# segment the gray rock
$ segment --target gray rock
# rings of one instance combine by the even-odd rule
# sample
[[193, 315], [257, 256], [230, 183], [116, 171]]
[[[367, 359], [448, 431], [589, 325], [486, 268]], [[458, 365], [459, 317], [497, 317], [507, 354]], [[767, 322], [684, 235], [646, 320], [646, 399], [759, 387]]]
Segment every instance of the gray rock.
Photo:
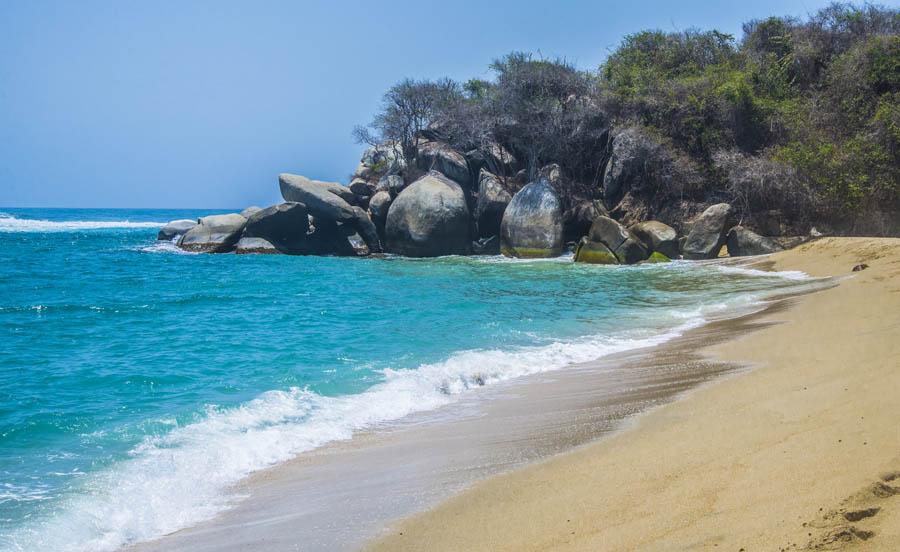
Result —
[[259, 210], [248, 219], [242, 238], [259, 238], [265, 240], [282, 252], [293, 254], [305, 254], [309, 252], [307, 236], [309, 232], [308, 212], [305, 204], [294, 202], [286, 202]]
[[649, 250], [661, 253], [670, 259], [678, 257], [680, 253], [677, 232], [671, 227], [659, 221], [645, 221], [632, 226], [628, 229], [640, 239]]
[[244, 210], [240, 212], [240, 215], [248, 219], [255, 213], [261, 210], [261, 208], [257, 206], [251, 206], [244, 209]]
[[648, 258], [649, 253], [640, 239], [618, 222], [608, 217], [600, 216], [595, 219], [588, 234], [589, 241], [604, 244], [616, 257], [621, 264], [633, 264]]
[[338, 191], [347, 193], [353, 196], [352, 192], [347, 188], [338, 184], [313, 181], [301, 176], [293, 175], [284, 173], [278, 176], [282, 195], [286, 201], [303, 203], [311, 215], [321, 222], [327, 220], [352, 226], [365, 239], [370, 250], [378, 253], [382, 250], [380, 240], [370, 241], [378, 235], [370, 231], [374, 228], [371, 221], [363, 210], [352, 205], [337, 195]]
[[691, 226], [691, 230], [683, 247], [683, 256], [688, 259], [709, 259], [716, 258], [725, 242], [726, 233], [732, 213], [732, 207], [724, 202], [709, 207], [697, 217]]
[[658, 145], [638, 128], [634, 127], [626, 127], [616, 132], [611, 141], [610, 156], [604, 172], [603, 183], [603, 194], [609, 205], [614, 205], [617, 199], [632, 189], [639, 190], [642, 184], [644, 169], [647, 163], [648, 158], [654, 156]]
[[383, 229], [392, 200], [390, 193], [386, 191], [379, 191], [374, 194], [369, 203], [368, 209], [371, 220], [379, 228]]
[[770, 254], [784, 249], [777, 242], [767, 237], [762, 236], [742, 226], [735, 226], [727, 233], [726, 242], [729, 255], [733, 257], [742, 256]]
[[513, 175], [518, 169], [518, 164], [517, 160], [513, 154], [499, 143], [495, 142], [490, 142], [477, 149], [466, 152], [465, 156], [469, 163], [469, 166], [475, 171], [480, 171], [480, 169], [484, 169], [494, 174], [509, 176]]
[[196, 220], [184, 219], [171, 221], [161, 228], [156, 239], [161, 240], [170, 241], [183, 235], [198, 224]]
[[279, 249], [263, 238], [249, 237], [243, 236], [237, 243], [235, 247], [235, 254], [276, 254], [280, 253]]
[[235, 245], [241, 236], [247, 221], [244, 217], [238, 214], [226, 214], [222, 215], [214, 215], [200, 218], [198, 224], [183, 235], [179, 240], [177, 246], [188, 251], [218, 253], [232, 251]]
[[350, 239], [356, 232], [351, 226], [338, 223], [330, 219], [313, 217], [311, 231], [307, 238], [310, 253], [314, 255], [358, 256], [359, 250], [351, 243]]
[[470, 248], [469, 227], [469, 213], [464, 192], [459, 185], [439, 172], [432, 171], [411, 184], [391, 202], [386, 221], [385, 232], [387, 251], [413, 257], [425, 257], [456, 254], [467, 254]]
[[472, 185], [472, 176], [465, 156], [454, 150], [444, 142], [428, 141], [419, 144], [418, 149], [417, 163], [419, 168], [426, 171], [434, 170], [439, 172], [460, 185], [467, 193], [471, 191]]
[[592, 241], [586, 236], [579, 241], [576, 248], [574, 258], [575, 262], [594, 264], [619, 264], [619, 261], [615, 254], [603, 243]]
[[407, 166], [399, 147], [389, 142], [367, 148], [364, 152], [354, 176], [358, 176], [368, 180], [386, 175], [399, 174]]
[[529, 258], [552, 257], [560, 255], [563, 250], [563, 216], [561, 203], [549, 181], [545, 177], [527, 185], [515, 194], [505, 210], [501, 223], [500, 236], [502, 254], [512, 257]]
[[354, 195], [359, 196], [370, 196], [374, 194], [375, 190], [375, 186], [372, 185], [367, 181], [361, 178], [354, 178], [349, 185], [349, 188]]
[[599, 201], [589, 200], [583, 200], [576, 203], [564, 213], [564, 234], [567, 242], [573, 241], [577, 241], [588, 233], [591, 226], [596, 218], [600, 216], [608, 216], [608, 213], [603, 205]]
[[475, 220], [477, 227], [477, 235], [484, 238], [492, 236], [499, 235], [500, 227], [504, 212], [512, 197], [497, 176], [482, 168], [479, 177], [478, 196], [475, 208]]
[[388, 191], [392, 197], [396, 197], [405, 187], [405, 182], [402, 176], [398, 175], [386, 175], [380, 179], [376, 187], [376, 191]]

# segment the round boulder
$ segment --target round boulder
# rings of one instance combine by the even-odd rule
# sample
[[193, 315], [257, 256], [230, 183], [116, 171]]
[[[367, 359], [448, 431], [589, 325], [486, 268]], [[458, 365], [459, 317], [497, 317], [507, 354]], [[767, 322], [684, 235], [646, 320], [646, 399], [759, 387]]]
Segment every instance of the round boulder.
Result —
[[426, 257], [469, 253], [470, 244], [469, 233], [469, 213], [464, 192], [458, 184], [440, 173], [432, 171], [406, 187], [390, 204], [385, 225], [387, 251], [413, 257]]
[[761, 255], [773, 253], [783, 249], [780, 244], [769, 238], [759, 235], [745, 227], [741, 226], [735, 226], [727, 234], [726, 240], [729, 256], [740, 256]]
[[563, 214], [560, 201], [553, 188], [547, 180], [543, 178], [527, 185], [514, 195], [504, 212], [500, 227], [501, 251], [504, 256], [528, 258], [555, 257], [563, 252]]
[[177, 246], [186, 251], [219, 253], [232, 251], [242, 234], [247, 221], [242, 215], [232, 214], [214, 215], [200, 218], [198, 224], [183, 235], [178, 242]]
[[286, 202], [259, 210], [248, 219], [241, 241], [247, 238], [258, 238], [267, 242], [279, 250], [286, 253], [299, 254], [307, 253], [309, 249], [307, 241], [307, 235], [309, 231], [309, 221], [307, 209], [304, 204], [295, 202]]
[[716, 258], [725, 242], [726, 232], [732, 213], [732, 207], [726, 203], [719, 203], [711, 206], [701, 213], [693, 223], [683, 247], [684, 258], [695, 260]]
[[629, 230], [641, 240], [650, 251], [658, 252], [669, 258], [677, 258], [679, 254], [678, 236], [676, 231], [671, 227], [659, 221], [646, 221], [631, 226]]
[[475, 208], [475, 219], [478, 231], [478, 237], [487, 237], [499, 235], [500, 227], [504, 212], [512, 197], [497, 176], [483, 169], [479, 175], [478, 197]]
[[161, 228], [156, 239], [161, 240], [170, 241], [183, 235], [198, 224], [196, 220], [184, 219], [171, 221]]

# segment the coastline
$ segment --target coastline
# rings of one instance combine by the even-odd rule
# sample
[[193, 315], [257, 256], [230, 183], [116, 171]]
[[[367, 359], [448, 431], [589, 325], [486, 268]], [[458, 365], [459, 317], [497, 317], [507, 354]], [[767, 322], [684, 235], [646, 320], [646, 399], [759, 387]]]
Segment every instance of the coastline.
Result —
[[[832, 549], [863, 544], [866, 550], [896, 550], [900, 545], [900, 416], [900, 370], [900, 239], [824, 238], [769, 257], [764, 264], [777, 270], [800, 270], [814, 276], [844, 276], [835, 287], [791, 300], [792, 308], [765, 313], [758, 321], [765, 326], [720, 344], [705, 347], [702, 352], [721, 362], [751, 364], [755, 368], [696, 390], [687, 397], [648, 412], [628, 429], [561, 455], [482, 481], [431, 509], [395, 524], [368, 547], [372, 550], [707, 550]], [[869, 268], [853, 273], [853, 266], [863, 263]]]
[[562, 370], [538, 374], [483, 388], [447, 409], [417, 414], [397, 424], [331, 444], [249, 477], [235, 488], [236, 494], [245, 498], [216, 518], [157, 540], [135, 546], [133, 550], [294, 550], [302, 540], [304, 550], [355, 549], [397, 520], [435, 506], [479, 481], [577, 448], [632, 424], [632, 418], [743, 367], [740, 363], [713, 361], [695, 353], [702, 345], [732, 339], [759, 326], [763, 313], [780, 311], [789, 299], [774, 301], [763, 311], [713, 320], [663, 344], [619, 353]]

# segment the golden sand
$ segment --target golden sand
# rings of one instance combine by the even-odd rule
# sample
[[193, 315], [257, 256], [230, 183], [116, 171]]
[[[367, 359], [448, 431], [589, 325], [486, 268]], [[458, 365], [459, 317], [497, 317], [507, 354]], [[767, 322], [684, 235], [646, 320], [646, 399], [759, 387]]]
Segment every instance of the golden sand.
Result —
[[[776, 323], [706, 351], [720, 359], [754, 364], [756, 368], [695, 391], [684, 399], [647, 413], [630, 429], [546, 461], [483, 481], [433, 509], [401, 522], [371, 547], [375, 550], [725, 550], [734, 551], [823, 549], [900, 550], [900, 239], [827, 238], [769, 257], [775, 270], [801, 270], [812, 275], [844, 277], [836, 287], [792, 300], [796, 305], [768, 316]], [[865, 263], [869, 268], [852, 273], [853, 266]]]

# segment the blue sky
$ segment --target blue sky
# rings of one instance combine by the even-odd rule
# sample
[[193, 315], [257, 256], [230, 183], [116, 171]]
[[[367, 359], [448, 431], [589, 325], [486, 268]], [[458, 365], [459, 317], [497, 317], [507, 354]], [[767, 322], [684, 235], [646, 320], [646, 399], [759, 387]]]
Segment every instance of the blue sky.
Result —
[[155, 2], [6, 0], [0, 1], [0, 207], [188, 207], [229, 208], [278, 202], [277, 173], [287, 171], [322, 179], [345, 181], [355, 167], [362, 147], [352, 142], [352, 126], [369, 121], [385, 89], [402, 78], [488, 77], [487, 63], [512, 50], [536, 51], [547, 57], [563, 56], [583, 68], [595, 68], [626, 34], [645, 29], [716, 28], [739, 36], [742, 21], [772, 15], [802, 15], [820, 8], [825, 2], [782, 0], [715, 2], [649, 0], [626, 2], [555, 1], [449, 2], [410, 1], [376, 2], [334, 0], [326, 2], [280, 1], [159, 1]]

